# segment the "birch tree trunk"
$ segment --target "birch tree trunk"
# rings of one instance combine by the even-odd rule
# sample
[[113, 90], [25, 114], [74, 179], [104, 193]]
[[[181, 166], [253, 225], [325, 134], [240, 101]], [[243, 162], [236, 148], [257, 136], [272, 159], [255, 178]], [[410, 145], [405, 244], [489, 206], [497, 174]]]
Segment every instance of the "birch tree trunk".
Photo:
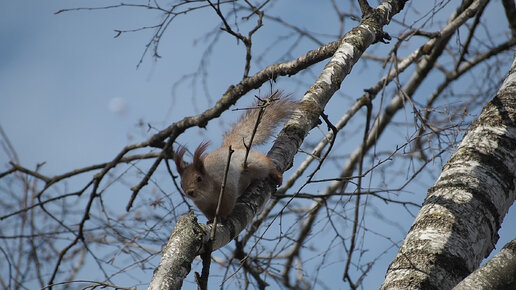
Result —
[[398, 253], [388, 269], [382, 289], [451, 289], [478, 267], [483, 258], [489, 255], [498, 239], [498, 231], [505, 215], [516, 198], [516, 60], [497, 94], [483, 109], [478, 120], [474, 122], [457, 149], [445, 166], [435, 185], [430, 188], [422, 208], [417, 216]]

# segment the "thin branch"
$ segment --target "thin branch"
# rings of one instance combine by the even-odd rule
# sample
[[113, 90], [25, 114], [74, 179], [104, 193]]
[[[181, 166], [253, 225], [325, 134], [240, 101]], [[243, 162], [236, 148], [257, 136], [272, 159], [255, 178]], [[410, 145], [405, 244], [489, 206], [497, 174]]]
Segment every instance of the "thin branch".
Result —
[[510, 28], [512, 33], [512, 37], [516, 39], [516, 16], [515, 18], [516, 12], [516, 8], [514, 0], [502, 0], [502, 2], [509, 25]]
[[[351, 262], [352, 257], [355, 247], [357, 231], [359, 220], [360, 199], [361, 193], [362, 182], [362, 178], [363, 177], [359, 177], [357, 187], [357, 195], [355, 198], [355, 203], [354, 220], [351, 239], [351, 244], [349, 249], [346, 263], [343, 275], [343, 280], [348, 282], [352, 288], [357, 288], [353, 286], [351, 278], [349, 274], [349, 269]], [[363, 161], [365, 153], [367, 149], [367, 141], [369, 133], [372, 110], [372, 104], [369, 102], [366, 107], [367, 109], [366, 119], [363, 138], [362, 143], [362, 148], [360, 152], [358, 174], [361, 176], [363, 171]]]
[[367, 0], [358, 0], [359, 5], [362, 13], [362, 17], [366, 17], [365, 16], [370, 14], [371, 13], [373, 9], [372, 8], [368, 3]]
[[[257, 132], [258, 127], [262, 119], [263, 115], [265, 112], [266, 108], [274, 102], [278, 100], [276, 97], [279, 92], [280, 91], [276, 91], [272, 93], [269, 97], [264, 100], [260, 100], [258, 96], [254, 96], [259, 99], [259, 103], [258, 106], [259, 110], [257, 118], [250, 137], [249, 144], [245, 144], [244, 140], [243, 140], [246, 150], [243, 165], [244, 170], [248, 167], [247, 162], [248, 157], [253, 143], [254, 138]], [[249, 108], [252, 109], [257, 109], [255, 108]]]
[[472, 40], [474, 36], [478, 25], [488, 3], [489, 2], [485, 2], [480, 8], [476, 14], [475, 18], [471, 27], [468, 32], [468, 36], [462, 48], [462, 50], [459, 59], [456, 63], [455, 69], [457, 69], [465, 59], [465, 55], [468, 54], [468, 51]]

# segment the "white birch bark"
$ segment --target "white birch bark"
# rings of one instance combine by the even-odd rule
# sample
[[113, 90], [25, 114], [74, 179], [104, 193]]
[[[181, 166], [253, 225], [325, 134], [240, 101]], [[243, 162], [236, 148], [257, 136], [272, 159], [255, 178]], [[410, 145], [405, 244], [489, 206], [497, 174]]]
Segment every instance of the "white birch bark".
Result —
[[195, 258], [203, 243], [203, 237], [206, 237], [203, 232], [202, 228], [200, 228], [195, 217], [192, 213], [181, 217], [176, 224], [167, 244], [163, 251], [163, 255], [158, 266], [155, 271], [151, 282], [148, 288], [150, 290], [157, 290], [180, 289], [184, 279], [191, 270], [191, 261]]
[[435, 185], [430, 188], [422, 208], [418, 214], [397, 255], [389, 267], [382, 289], [451, 289], [478, 267], [483, 258], [488, 256], [498, 239], [498, 231], [505, 215], [516, 197], [516, 59], [512, 65], [510, 72], [494, 99], [485, 106], [476, 122], [474, 122], [457, 149], [445, 166]]
[[514, 239], [506, 244], [499, 253], [498, 253], [484, 265], [476, 270], [463, 280], [457, 286], [452, 289], [457, 290], [463, 290], [474, 289], [479, 290], [502, 289], [516, 289], [516, 239]]

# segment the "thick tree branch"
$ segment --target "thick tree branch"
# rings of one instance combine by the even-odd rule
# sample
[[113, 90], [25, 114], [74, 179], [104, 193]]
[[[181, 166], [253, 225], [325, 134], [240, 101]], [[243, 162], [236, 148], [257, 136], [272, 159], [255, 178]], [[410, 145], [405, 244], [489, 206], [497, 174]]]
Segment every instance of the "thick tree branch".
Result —
[[452, 289], [456, 290], [465, 290], [474, 289], [479, 290], [502, 289], [516, 289], [516, 240], [515, 238], [503, 247], [501, 251], [494, 256], [484, 265], [476, 270], [463, 280], [457, 286]]
[[163, 254], [159, 265], [154, 272], [153, 278], [149, 286], [148, 290], [159, 290], [180, 289], [184, 279], [191, 269], [191, 263], [198, 253], [202, 245], [209, 238], [209, 234], [199, 227], [197, 220], [191, 211], [189, 214], [180, 218], [176, 224], [171, 234], [168, 242], [166, 246], [163, 250]]

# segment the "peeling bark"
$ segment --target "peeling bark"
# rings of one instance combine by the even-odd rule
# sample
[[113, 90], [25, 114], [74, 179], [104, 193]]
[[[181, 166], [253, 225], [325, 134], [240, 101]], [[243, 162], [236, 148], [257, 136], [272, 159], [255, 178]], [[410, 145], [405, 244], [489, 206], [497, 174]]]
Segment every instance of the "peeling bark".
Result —
[[456, 151], [445, 166], [435, 185], [430, 188], [422, 208], [399, 250], [398, 254], [389, 267], [382, 289], [451, 289], [478, 267], [483, 258], [489, 255], [498, 239], [498, 231], [505, 215], [516, 198], [516, 60], [496, 97], [485, 106], [476, 122], [474, 122]]

